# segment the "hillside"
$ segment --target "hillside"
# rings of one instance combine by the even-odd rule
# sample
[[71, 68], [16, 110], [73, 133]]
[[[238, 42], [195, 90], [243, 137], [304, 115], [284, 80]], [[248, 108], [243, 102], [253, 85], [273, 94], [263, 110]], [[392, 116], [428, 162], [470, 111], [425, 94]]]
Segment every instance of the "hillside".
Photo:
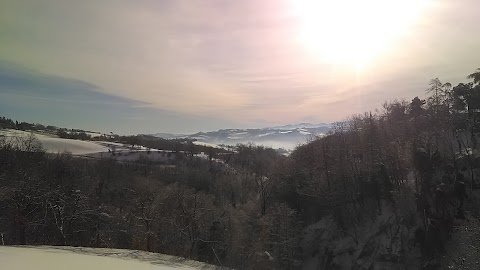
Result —
[[26, 138], [32, 134], [38, 140], [45, 151], [49, 153], [59, 153], [68, 152], [74, 155], [84, 155], [93, 154], [108, 153], [115, 149], [115, 151], [120, 153], [123, 152], [140, 151], [142, 152], [147, 150], [147, 147], [137, 146], [134, 148], [126, 144], [103, 141], [97, 141], [73, 139], [61, 138], [47, 133], [27, 131], [8, 129], [0, 129], [0, 135], [12, 140], [16, 138]]

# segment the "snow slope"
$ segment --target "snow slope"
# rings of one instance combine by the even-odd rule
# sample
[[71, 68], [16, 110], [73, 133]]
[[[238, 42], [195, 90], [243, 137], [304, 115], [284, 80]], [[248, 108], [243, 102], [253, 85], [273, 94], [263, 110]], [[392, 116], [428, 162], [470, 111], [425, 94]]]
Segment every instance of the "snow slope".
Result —
[[84, 270], [129, 270], [133, 269], [138, 270], [165, 270], [174, 269], [178, 270], [191, 269], [215, 269], [213, 266], [172, 256], [139, 251], [112, 249], [77, 248], [71, 247], [14, 247], [0, 246], [0, 269], [11, 270]]
[[115, 149], [116, 152], [130, 152], [133, 150], [137, 152], [142, 151], [147, 151], [148, 149], [142, 146], [135, 146], [135, 149], [131, 149], [131, 146], [126, 145], [119, 143], [100, 141], [85, 141], [59, 138], [51, 135], [17, 130], [8, 129], [6, 130], [0, 130], [0, 136], [5, 136], [10, 138], [19, 137], [26, 137], [32, 133], [39, 140], [46, 151], [50, 153], [62, 153], [67, 151], [75, 155], [84, 155], [104, 152], [108, 153], [110, 149]]
[[[69, 139], [64, 139], [45, 135], [36, 133], [33, 133], [39, 140], [42, 144], [43, 148], [48, 152], [53, 153], [61, 153], [67, 151], [73, 154], [78, 155], [82, 155], [90, 153], [104, 152], [108, 152], [108, 147], [99, 143], [94, 142], [90, 141], [84, 141]], [[23, 136], [29, 136], [30, 132], [21, 131], [17, 130], [1, 130], [0, 134], [8, 137]]]
[[92, 142], [88, 141], [84, 141], [69, 139], [65, 139], [49, 137], [39, 138], [41, 142], [43, 147], [49, 152], [56, 153], [60, 152], [61, 153], [66, 151], [70, 152], [75, 155], [82, 155], [90, 153], [103, 152], [107, 152], [108, 148], [99, 144]]

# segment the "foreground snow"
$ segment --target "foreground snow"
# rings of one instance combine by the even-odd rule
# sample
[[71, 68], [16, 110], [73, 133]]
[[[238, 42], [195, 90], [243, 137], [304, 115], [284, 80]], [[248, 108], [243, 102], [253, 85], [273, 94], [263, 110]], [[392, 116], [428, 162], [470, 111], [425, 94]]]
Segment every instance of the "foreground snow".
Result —
[[140, 270], [199, 269], [215, 269], [213, 266], [198, 262], [182, 259], [177, 257], [140, 251], [109, 249], [78, 248], [72, 247], [50, 247], [46, 246], [38, 247], [12, 247], [0, 246], [0, 269], [30, 270], [86, 270], [132, 270], [130, 269]]

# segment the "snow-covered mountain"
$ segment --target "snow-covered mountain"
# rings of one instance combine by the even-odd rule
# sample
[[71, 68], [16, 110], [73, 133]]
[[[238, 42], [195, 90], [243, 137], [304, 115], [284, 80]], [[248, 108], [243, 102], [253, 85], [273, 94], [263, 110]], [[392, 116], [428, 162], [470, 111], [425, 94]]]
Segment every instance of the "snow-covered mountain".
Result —
[[297, 129], [306, 128], [311, 129], [315, 129], [327, 127], [329, 128], [333, 125], [332, 124], [324, 123], [315, 124], [307, 123], [301, 123], [297, 124], [290, 124], [282, 126], [271, 127], [271, 129], [280, 129], [284, 130]]
[[180, 134], [164, 133], [157, 133], [152, 135], [154, 136], [165, 139], [169, 139], [184, 138], [189, 136], [190, 135]]
[[302, 123], [300, 124], [263, 128], [253, 129], [222, 129], [217, 131], [201, 132], [189, 135], [178, 135], [159, 133], [153, 135], [155, 136], [165, 138], [188, 138], [197, 140], [200, 143], [234, 145], [238, 143], [247, 143], [252, 142], [259, 145], [263, 145], [275, 148], [293, 149], [296, 146], [305, 142], [312, 137], [322, 135], [328, 132], [331, 128], [331, 124], [318, 124]]

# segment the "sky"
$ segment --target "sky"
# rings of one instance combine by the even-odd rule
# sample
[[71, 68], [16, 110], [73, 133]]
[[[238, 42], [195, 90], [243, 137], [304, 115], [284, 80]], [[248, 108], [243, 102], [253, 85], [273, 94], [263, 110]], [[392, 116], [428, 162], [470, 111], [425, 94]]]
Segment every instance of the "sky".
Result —
[[410, 100], [416, 96], [424, 97], [429, 80], [436, 77], [454, 84], [466, 81], [466, 76], [480, 66], [478, 26], [480, 22], [480, 1], [476, 0], [367, 0], [363, 1], [347, 0], [330, 1], [324, 0], [138, 0], [82, 0], [1, 0], [0, 5], [0, 115], [20, 120], [60, 126], [126, 134], [166, 132], [173, 133], [189, 133], [227, 128], [253, 128], [305, 122], [326, 123], [343, 120], [350, 115], [380, 108], [383, 101], [398, 99]]

